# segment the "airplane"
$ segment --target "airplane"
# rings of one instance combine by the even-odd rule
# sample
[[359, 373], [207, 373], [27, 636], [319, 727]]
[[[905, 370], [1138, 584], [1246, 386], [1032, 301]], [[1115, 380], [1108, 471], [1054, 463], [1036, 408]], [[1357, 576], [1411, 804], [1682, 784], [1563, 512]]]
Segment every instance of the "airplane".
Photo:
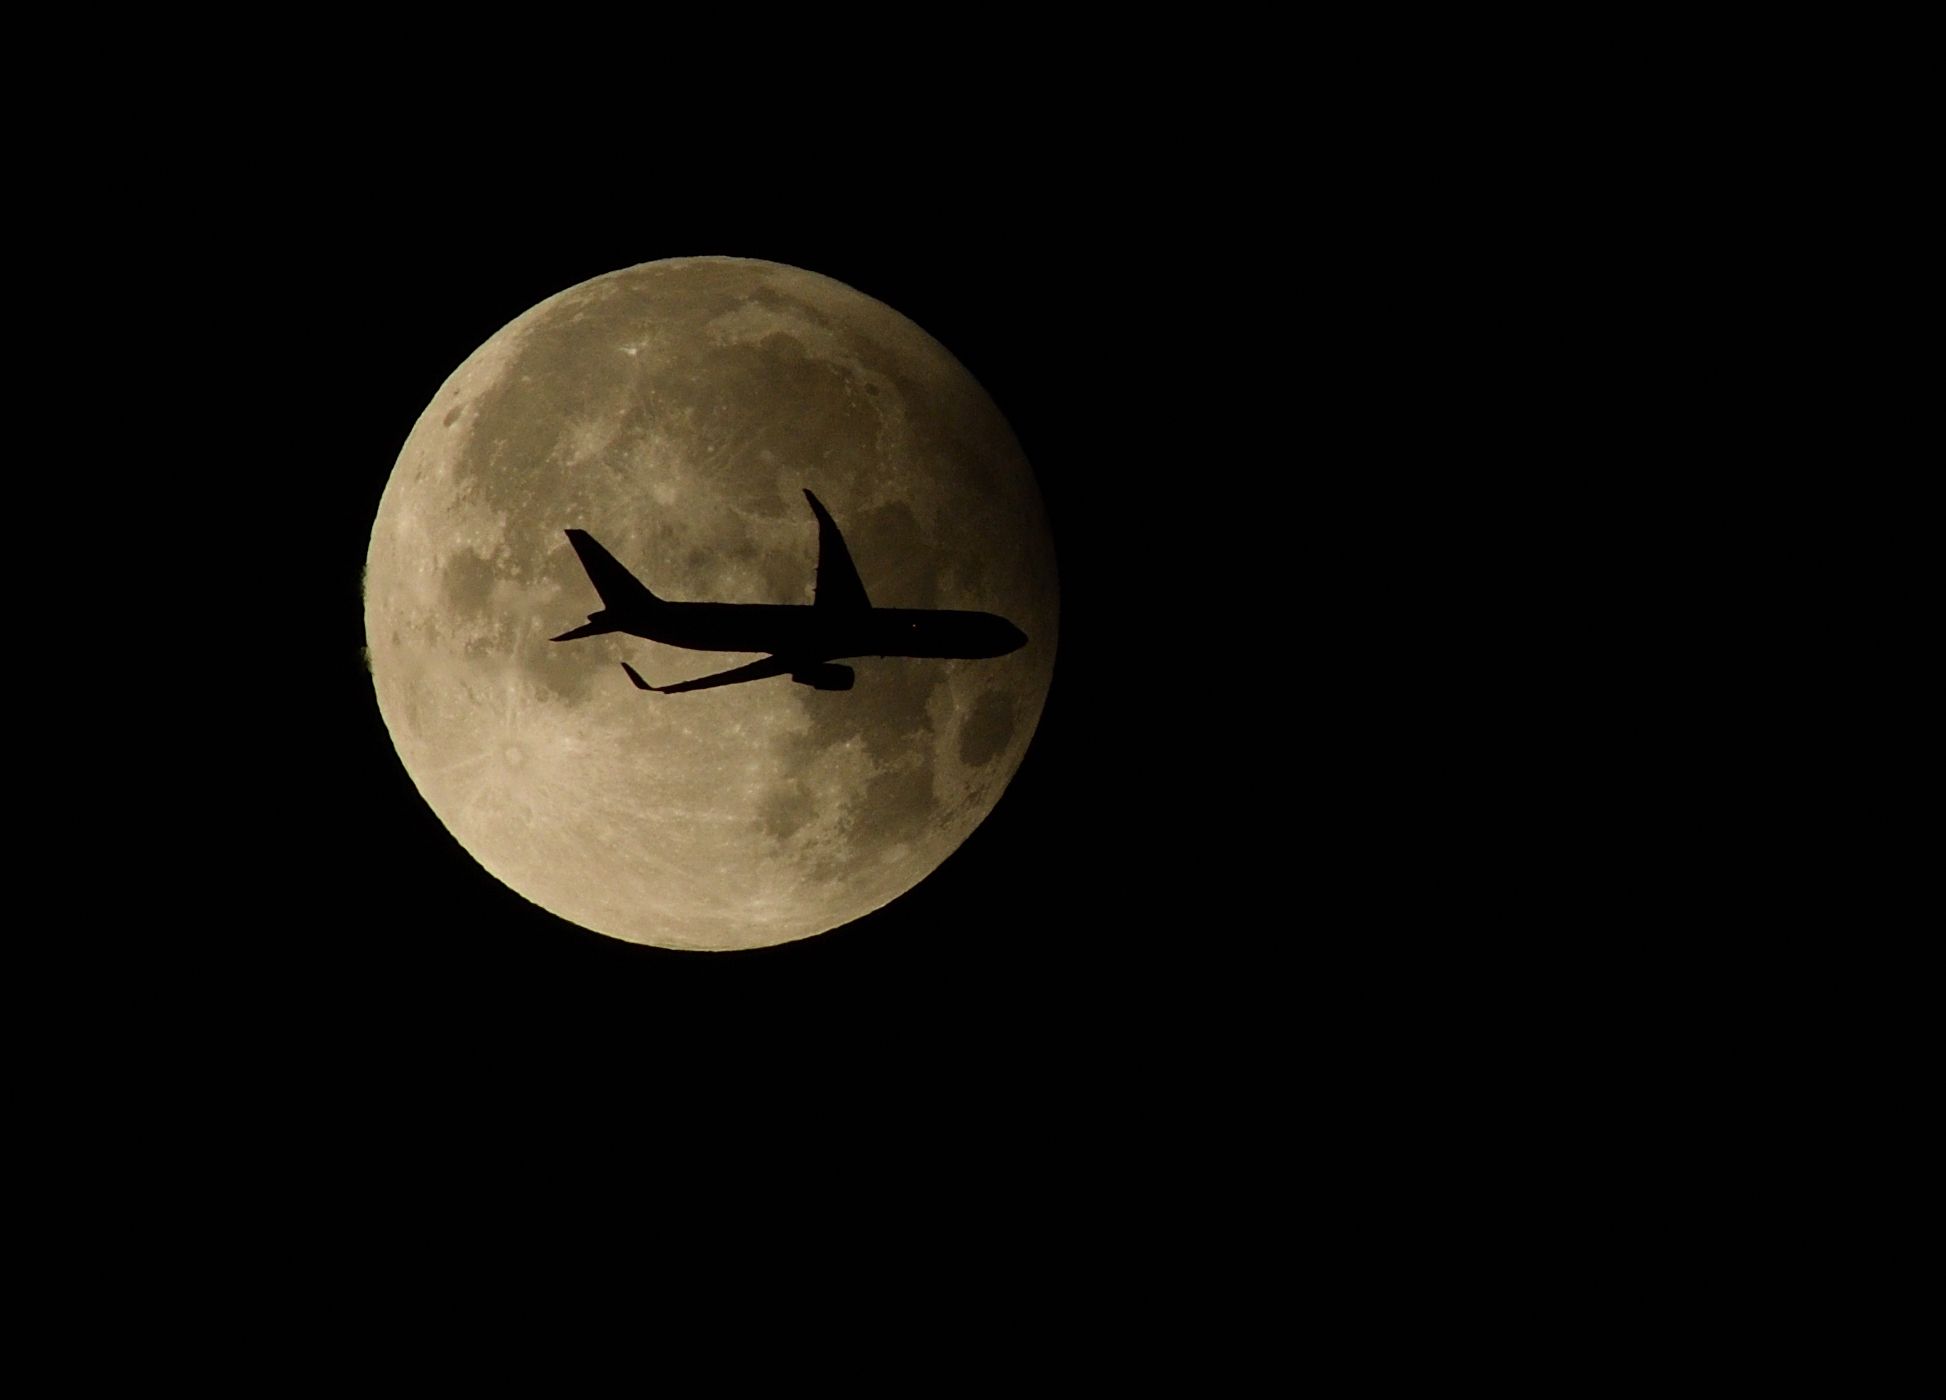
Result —
[[833, 664], [838, 658], [893, 657], [984, 659], [1008, 654], [1026, 644], [1027, 636], [1005, 619], [992, 613], [953, 610], [877, 608], [871, 604], [836, 523], [816, 496], [803, 490], [819, 529], [819, 554], [812, 605], [786, 605], [670, 602], [657, 597], [585, 530], [564, 530], [605, 607], [588, 615], [588, 623], [550, 639], [558, 643], [615, 631], [693, 650], [768, 653], [762, 660], [670, 686], [651, 686], [625, 661], [622, 667], [638, 690], [674, 694], [789, 675], [792, 681], [823, 691], [849, 691], [855, 682], [854, 668]]

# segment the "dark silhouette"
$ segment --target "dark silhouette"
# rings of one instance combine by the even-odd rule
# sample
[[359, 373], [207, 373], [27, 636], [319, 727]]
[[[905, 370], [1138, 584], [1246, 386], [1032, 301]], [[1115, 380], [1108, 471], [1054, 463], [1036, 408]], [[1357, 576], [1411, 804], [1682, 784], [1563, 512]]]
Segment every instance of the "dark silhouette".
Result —
[[788, 674], [793, 681], [822, 690], [850, 690], [855, 679], [853, 668], [832, 664], [834, 659], [868, 656], [975, 659], [997, 657], [1021, 648], [1028, 638], [1004, 618], [984, 612], [874, 608], [869, 601], [836, 523], [811, 491], [803, 491], [819, 525], [819, 557], [812, 605], [779, 605], [669, 602], [656, 597], [585, 530], [565, 530], [605, 606], [581, 626], [552, 639], [559, 642], [616, 631], [695, 650], [771, 653], [759, 661], [675, 685], [651, 687], [624, 661], [623, 668], [638, 689], [666, 693], [691, 691]]

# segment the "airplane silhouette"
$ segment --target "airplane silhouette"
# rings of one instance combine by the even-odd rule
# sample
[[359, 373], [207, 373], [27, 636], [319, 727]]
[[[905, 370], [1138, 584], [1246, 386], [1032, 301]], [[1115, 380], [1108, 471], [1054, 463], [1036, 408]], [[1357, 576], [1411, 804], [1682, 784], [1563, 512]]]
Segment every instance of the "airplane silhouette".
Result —
[[694, 650], [770, 653], [756, 662], [674, 685], [649, 686], [627, 661], [621, 664], [636, 688], [668, 695], [784, 675], [819, 690], [849, 691], [855, 680], [854, 668], [830, 663], [836, 659], [862, 656], [981, 659], [1007, 654], [1026, 644], [1026, 636], [1004, 618], [986, 612], [875, 608], [870, 602], [836, 523], [814, 493], [804, 490], [819, 527], [819, 554], [812, 605], [783, 605], [669, 602], [655, 596], [585, 530], [565, 530], [605, 607], [589, 615], [587, 624], [550, 639], [557, 643], [615, 631]]

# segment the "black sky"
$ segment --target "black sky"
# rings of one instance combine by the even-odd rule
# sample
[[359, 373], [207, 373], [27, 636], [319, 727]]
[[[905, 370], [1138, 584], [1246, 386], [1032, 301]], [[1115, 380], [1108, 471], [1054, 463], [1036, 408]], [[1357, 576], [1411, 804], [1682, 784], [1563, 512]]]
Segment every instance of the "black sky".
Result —
[[[773, 1299], [779, 1254], [850, 1303], [850, 1265], [961, 1327], [926, 1349], [928, 1369], [992, 1355], [1041, 1367], [1040, 1338], [1074, 1338], [1088, 1376], [1181, 1347], [1196, 1377], [1263, 1344], [1266, 1368], [1315, 1374], [1301, 1309], [1321, 1290], [1352, 1314], [1356, 1374], [1403, 1357], [1504, 1363], [1611, 1316], [1633, 1346], [1644, 1289], [1703, 1279], [1693, 1314], [1716, 1317], [1737, 1256], [1767, 1263], [1801, 1240], [1799, 1198], [1832, 1203], [1843, 1237], [1909, 1241], [1912, 1194], [1885, 1189], [1921, 1152], [1876, 1136], [1925, 1121], [1920, 1097], [1909, 920], [1803, 908], [1797, 853], [1690, 772], [1717, 762], [1686, 716], [1708, 681], [1629, 634], [1616, 649], [1567, 556], [1594, 551], [1622, 590], [1654, 585], [1667, 560], [1656, 517], [1699, 520], [1695, 481], [1750, 457], [1747, 421], [1698, 437], [1666, 405], [1672, 379], [1710, 387], [1741, 350], [1694, 312], [1736, 271], [1653, 146], [1616, 159], [1586, 138], [1640, 104], [1591, 82], [1598, 121], [1454, 56], [1441, 33], [1295, 46], [1167, 22], [1139, 53], [1099, 25], [1071, 55], [1010, 24], [1000, 60], [919, 41], [899, 91], [863, 45], [839, 68], [787, 47], [803, 89], [764, 111], [762, 77], [720, 46], [621, 44], [606, 74], [524, 33], [518, 62], [487, 67], [460, 50], [374, 76], [381, 39], [351, 25], [352, 64], [275, 48], [207, 73], [137, 39], [146, 82], [105, 121], [49, 117], [21, 145], [59, 178], [23, 192], [16, 224], [63, 247], [17, 266], [17, 289], [72, 305], [73, 345], [27, 339], [18, 418], [56, 429], [38, 472], [57, 496], [18, 520], [66, 552], [68, 583], [16, 601], [23, 659], [77, 648], [57, 694], [24, 662], [21, 699], [87, 708], [64, 751], [66, 802], [29, 806], [11, 948], [59, 948], [60, 966], [10, 978], [19, 1016], [23, 1157], [83, 1196], [23, 1195], [82, 1297], [134, 1280], [134, 1321], [181, 1297], [196, 1364], [260, 1343], [286, 1363], [355, 1353], [388, 1286], [416, 1327], [442, 1292], [424, 1261], [488, 1259], [523, 1223], [689, 1295], [671, 1227], [702, 1226], [724, 1278], [704, 1299], [737, 1318]], [[626, 947], [525, 906], [454, 845], [397, 765], [360, 662], [359, 569], [385, 474], [442, 378], [499, 326], [563, 287], [642, 260], [708, 252], [774, 259], [833, 276], [909, 315], [970, 367], [1014, 425], [1049, 503], [1063, 578], [1062, 648], [1042, 730], [995, 814], [929, 882], [860, 925], [775, 951], [707, 957]], [[757, 1205], [822, 1232], [717, 1249]], [[553, 1293], [563, 1274], [497, 1268], [500, 1303]], [[856, 1326], [851, 1350], [893, 1354], [925, 1330]], [[408, 129], [385, 94], [426, 93], [432, 119]], [[85, 555], [101, 518], [129, 524], [125, 549]], [[1260, 1284], [1265, 1262], [1318, 1279], [1309, 1291]], [[36, 401], [45, 380], [80, 391], [64, 417]], [[898, 1238], [886, 1257], [857, 1249], [874, 1216]], [[1606, 1334], [1577, 1349], [1574, 1372], [1619, 1352]], [[1834, 1144], [1870, 1191], [1820, 1169]], [[256, 1317], [318, 1328], [292, 1347]], [[965, 1304], [930, 1285], [942, 1273], [978, 1289]], [[1846, 462], [1802, 463], [1822, 493]], [[108, 419], [133, 441], [92, 450]]]

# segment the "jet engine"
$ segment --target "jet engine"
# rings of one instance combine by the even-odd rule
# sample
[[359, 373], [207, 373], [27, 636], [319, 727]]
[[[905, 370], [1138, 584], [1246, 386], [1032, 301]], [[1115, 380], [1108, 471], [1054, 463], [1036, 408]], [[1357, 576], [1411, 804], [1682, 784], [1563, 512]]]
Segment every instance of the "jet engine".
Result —
[[823, 691], [848, 691], [853, 687], [855, 676], [853, 668], [834, 664], [820, 664], [791, 673], [792, 681]]

